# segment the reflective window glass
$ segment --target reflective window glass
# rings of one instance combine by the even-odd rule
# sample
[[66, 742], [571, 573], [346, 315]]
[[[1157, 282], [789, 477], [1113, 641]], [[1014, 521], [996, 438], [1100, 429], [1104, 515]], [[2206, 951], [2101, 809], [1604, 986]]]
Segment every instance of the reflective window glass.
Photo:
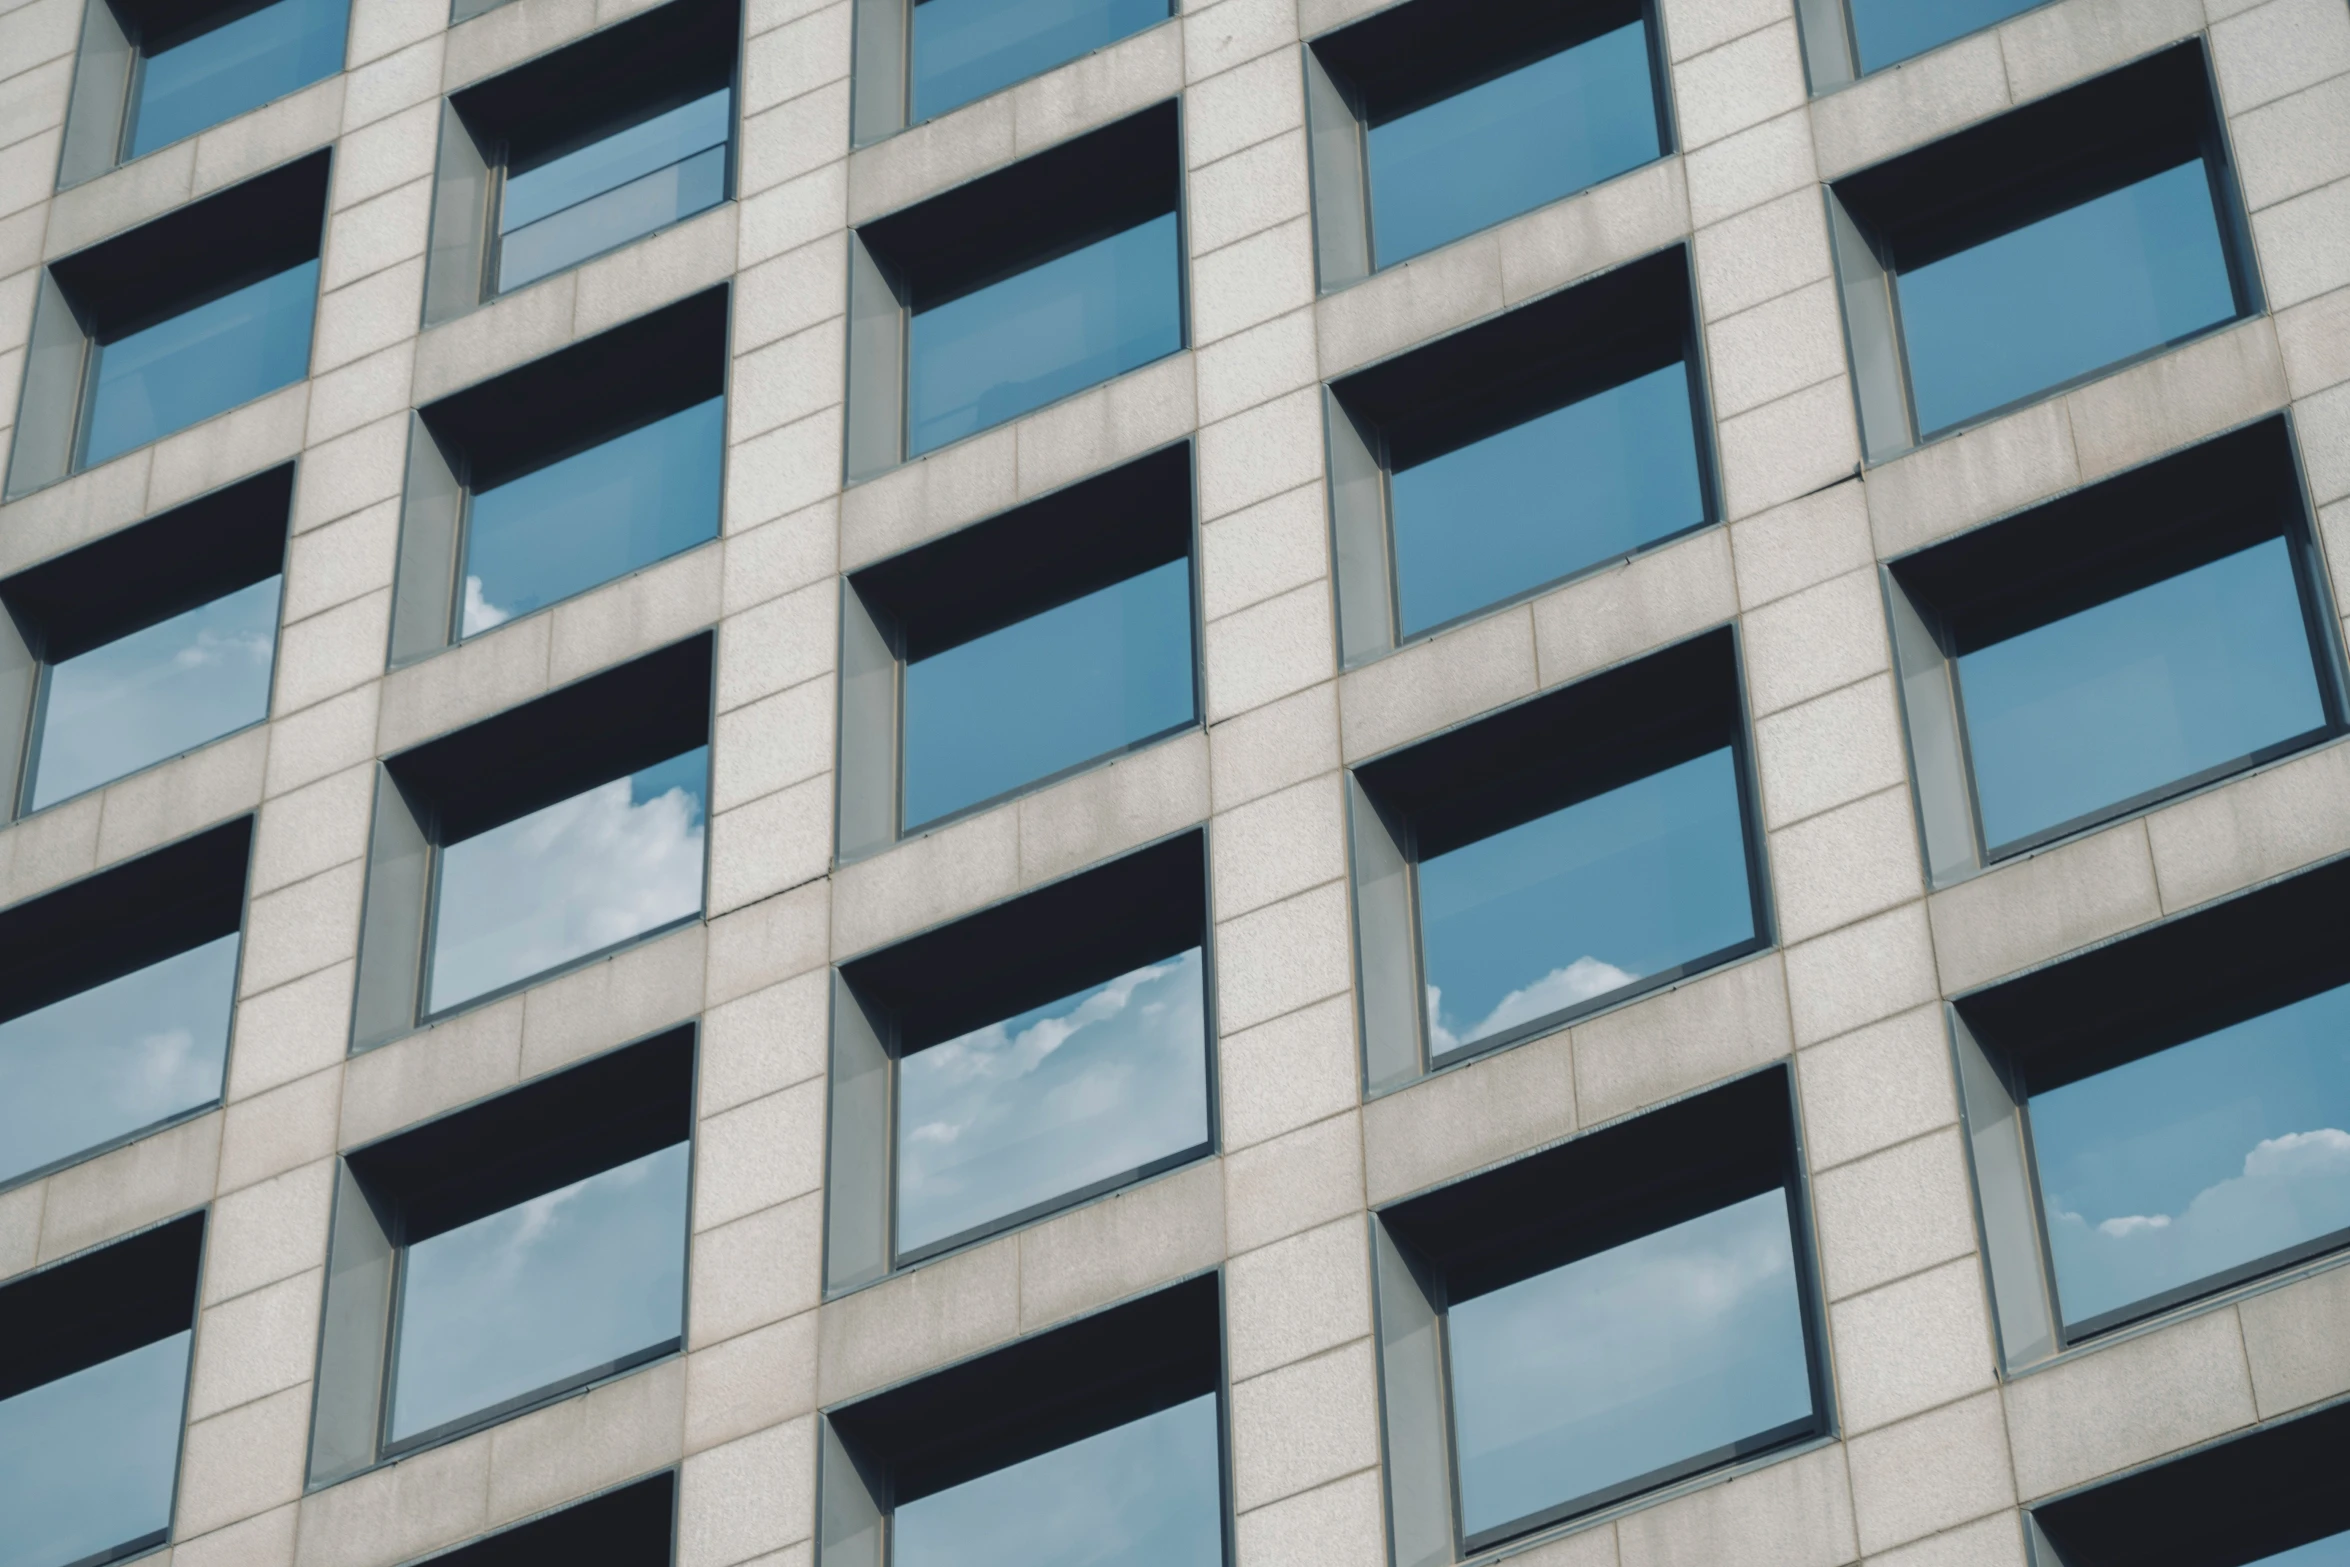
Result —
[[1417, 872], [1429, 1048], [1432, 1057], [1513, 1031], [1753, 939], [1756, 929], [1736, 759], [1727, 746], [1420, 862]]
[[0, 1023], [0, 1181], [9, 1180], [213, 1102], [220, 1097], [233, 1006], [239, 937], [232, 933]]
[[1167, 19], [1169, 0], [917, 0], [913, 14], [912, 61], [912, 121], [926, 120]]
[[1407, 637], [1704, 522], [1688, 376], [1677, 362], [1391, 475], [1390, 494], [1402, 634]]
[[46, 668], [30, 774], [29, 808], [37, 810], [258, 722], [266, 717], [275, 647], [281, 579], [274, 576]]
[[718, 396], [471, 496], [468, 510], [460, 636], [469, 636], [717, 537], [726, 400]]
[[311, 260], [96, 348], [83, 461], [93, 465], [303, 378], [307, 370], [319, 263]]
[[140, 60], [125, 157], [136, 157], [193, 134], [341, 70], [349, 0], [280, 0]]
[[2042, 4], [2045, 0], [1849, 0], [1860, 69], [1863, 73], [1878, 70]]
[[701, 747], [603, 784], [441, 849], [431, 951], [428, 1011], [444, 1009], [698, 913], [702, 909], [708, 750]]
[[897, 1103], [897, 1248], [901, 1256], [1206, 1147], [1209, 1136], [1202, 952], [1196, 948], [904, 1057], [900, 1064]]
[[892, 1522], [891, 1567], [1167, 1567], [1222, 1567], [1224, 1560], [1217, 1398], [1211, 1393], [897, 1507]]
[[939, 653], [908, 663], [904, 688], [904, 821], [912, 828], [1195, 720], [1190, 562], [1178, 559]]
[[2264, 1261], [2350, 1239], [2350, 987], [2345, 985], [2030, 1098], [2028, 1111], [2058, 1295], [2068, 1333], [2075, 1334], [2255, 1270]]
[[1785, 1434], [1812, 1421], [1814, 1403], [1787, 1196], [1775, 1189], [1449, 1307], [1447, 1323], [1462, 1532], [1473, 1541], [1498, 1529], [1607, 1499]]
[[1369, 129], [1367, 140], [1375, 263], [1385, 267], [1658, 158], [1662, 149], [1645, 23], [1634, 22]]
[[170, 1523], [192, 1334], [186, 1330], [0, 1400], [0, 1567], [58, 1567], [111, 1557], [124, 1547], [161, 1543]]
[[2236, 307], [2214, 199], [2204, 164], [2197, 159], [1926, 265], [1898, 273], [1895, 283], [1918, 429], [1930, 434], [2235, 317]]
[[2350, 1567], [2350, 1531], [2344, 1531], [2259, 1560], [2248, 1567]]
[[1995, 850], [2323, 728], [2327, 720], [2287, 542], [2277, 538], [1959, 657], [1956, 667], [1985, 843]]
[[909, 441], [912, 454], [928, 451], [1177, 351], [1183, 346], [1179, 221], [1171, 212], [954, 299], [913, 313], [909, 349]]
[[713, 206], [725, 199], [726, 149], [731, 134], [732, 92], [723, 88], [506, 179], [500, 209], [498, 288], [513, 289]]
[[629, 1361], [671, 1348], [682, 1335], [690, 1144], [682, 1142], [407, 1246], [401, 1264], [397, 1359], [388, 1424], [391, 1442], [400, 1442], [516, 1400], [618, 1369]]

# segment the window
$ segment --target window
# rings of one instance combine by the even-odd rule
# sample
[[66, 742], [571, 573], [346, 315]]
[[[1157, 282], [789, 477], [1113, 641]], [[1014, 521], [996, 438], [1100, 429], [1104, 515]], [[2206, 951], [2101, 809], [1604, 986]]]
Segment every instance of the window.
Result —
[[0, 673], [0, 728], [25, 737], [19, 806], [36, 811], [259, 722], [267, 715], [277, 636], [279, 590], [293, 472], [290, 465], [238, 483], [0, 582], [7, 623], [0, 625]]
[[329, 156], [322, 151], [52, 263], [42, 278], [23, 402], [28, 413], [10, 466], [9, 493], [17, 494], [120, 455], [301, 379], [307, 374]]
[[454, 1550], [427, 1558], [431, 1567], [542, 1567], [548, 1563], [593, 1562], [611, 1567], [671, 1567], [676, 1488], [676, 1471], [666, 1471], [561, 1509]]
[[849, 441], [851, 478], [863, 478], [1176, 352], [1185, 346], [1177, 113], [1171, 101], [857, 229], [852, 253]]
[[2337, 1403], [2316, 1412], [2272, 1422], [2107, 1482], [2038, 1503], [2024, 1514], [2034, 1567], [2337, 1567], [2350, 1557], [2350, 1496], [2340, 1482], [2350, 1460], [2350, 1405]]
[[221, 1097], [235, 995], [251, 821], [245, 817], [0, 912], [0, 1124], [0, 1186], [26, 1180], [215, 1106]]
[[679, 1350], [684, 1327], [695, 1039], [689, 1027], [631, 1045], [343, 1156], [335, 1208], [310, 1473], [314, 1486], [508, 1417]]
[[528, 285], [725, 202], [730, 197], [738, 9], [733, 0], [676, 0], [453, 95], [444, 105], [426, 293], [427, 325], [463, 314], [493, 296]]
[[1798, 0], [1805, 52], [1814, 91], [1823, 91], [1896, 64], [2041, 5], [2047, 0]]
[[1171, 16], [1171, 0], [859, 0], [856, 16], [855, 140], [861, 144], [881, 139], [913, 123], [921, 123], [1155, 25]]
[[113, 0], [86, 8], [59, 183], [69, 186], [210, 128], [342, 70], [349, 0], [277, 0], [191, 7], [148, 0]]
[[2338, 862], [1958, 1000], [1953, 1009], [1964, 1100], [2005, 1358], [2016, 1369], [2118, 1327], [2350, 1245], [2350, 968], [2337, 937], [2350, 868]]
[[823, 1560], [834, 1567], [1085, 1567], [1122, 1542], [1146, 1554], [1152, 1567], [1221, 1567], [1228, 1559], [1223, 1446], [1221, 1325], [1218, 1280], [1212, 1275], [1191, 1280], [829, 1412], [822, 1419], [819, 1487]]
[[1677, 247], [1331, 383], [1326, 402], [1343, 654], [1350, 664], [1379, 656], [1399, 644], [1712, 522], [1718, 515], [1686, 252]]
[[0, 1288], [0, 1332], [12, 1351], [0, 1368], [0, 1518], [6, 1518], [8, 1567], [82, 1567], [144, 1554], [170, 1538], [205, 1219], [198, 1212], [35, 1273]]
[[1831, 222], [1867, 453], [1872, 462], [2257, 311], [2233, 181], [2199, 42], [2191, 42], [1842, 180], [1831, 188]]
[[[1787, 1069], [1777, 1067], [1380, 1211], [1374, 1223], [1374, 1267], [1394, 1560], [1413, 1565], [1448, 1562], [1692, 1474], [1821, 1435], [1830, 1427], [1819, 1307]], [[1685, 1281], [1700, 1273], [1715, 1285], [1693, 1290]]]
[[1651, 7], [1645, 0], [1572, 0], [1566, 4], [1482, 0], [1465, 13], [1457, 0], [1415, 0], [1316, 39], [1305, 54], [1321, 286], [1331, 289], [1651, 162], [1674, 148]]
[[1189, 446], [1170, 448], [854, 574], [845, 591], [840, 851], [844, 860], [871, 853], [913, 832], [1198, 723]]
[[723, 487], [728, 294], [708, 291], [436, 402], [418, 412], [412, 425], [392, 642], [394, 663], [417, 659], [718, 537]]
[[1203, 1156], [1214, 1147], [1204, 843], [1194, 831], [839, 967], [834, 1004], [827, 1286], [836, 1291]]
[[1572, 1018], [1755, 950], [1769, 940], [1735, 652], [1725, 629], [1357, 767], [1352, 778], [1350, 811], [1363, 1029], [1371, 1089], [1394, 1087], [1435, 1066], [1554, 1030]]
[[433, 1018], [694, 919], [703, 911], [712, 638], [704, 634], [390, 758], [379, 773], [354, 1027], [354, 1049], [370, 1048]]
[[2343, 726], [2333, 618], [2300, 493], [2297, 463], [2284, 419], [2277, 417], [1893, 563], [1888, 596], [1925, 834], [1935, 880], [1956, 880], [1994, 862], [2320, 741]]

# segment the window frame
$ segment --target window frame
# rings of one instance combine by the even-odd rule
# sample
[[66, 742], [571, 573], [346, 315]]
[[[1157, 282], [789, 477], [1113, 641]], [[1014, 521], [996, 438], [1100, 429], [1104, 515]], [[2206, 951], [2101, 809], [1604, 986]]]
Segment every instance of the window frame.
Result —
[[[1586, 1129], [1493, 1166], [1376, 1206], [1368, 1213], [1382, 1450], [1393, 1560], [1401, 1567], [1436, 1567], [1556, 1539], [1706, 1485], [1738, 1477], [1838, 1438], [1840, 1429], [1811, 1184], [1791, 1063], [1780, 1061]], [[1525, 1269], [1529, 1255], [1577, 1249], [1574, 1234], [1616, 1235], [1626, 1245], [1726, 1207], [1715, 1198], [1775, 1166], [1779, 1179], [1728, 1203], [1778, 1190], [1785, 1200], [1813, 1411], [1810, 1420], [1741, 1439], [1738, 1451], [1705, 1453], [1470, 1535], [1464, 1533], [1450, 1345], [1448, 1272], [1465, 1266], [1484, 1273]], [[1610, 1190], [1594, 1170], [1621, 1170], [1627, 1163], [1663, 1173], [1663, 1184], [1592, 1200], [1579, 1215], [1547, 1211], [1537, 1227], [1528, 1218], [1544, 1190], [1583, 1182], [1586, 1190]], [[1674, 1171], [1668, 1163], [1683, 1145], [1720, 1146], [1687, 1137], [1690, 1126], [1750, 1137], [1755, 1145], [1708, 1169]], [[1482, 1239], [1463, 1230], [1464, 1206], [1512, 1216], [1493, 1221], [1511, 1231]], [[1531, 1279], [1609, 1248], [1603, 1247], [1521, 1273]], [[1442, 1227], [1455, 1254], [1448, 1258], [1424, 1232]]]
[[[1419, 33], [1437, 33], [1437, 47], [1459, 35], [1452, 10], [1464, 0], [1404, 0], [1311, 36], [1301, 48], [1317, 292], [1327, 295], [1422, 257], [1433, 256], [1527, 215], [1636, 174], [1683, 151], [1660, 0], [1570, 0], [1577, 14], [1609, 10], [1636, 11], [1645, 33], [1659, 150], [1655, 157], [1525, 210], [1505, 215], [1436, 247], [1386, 263], [1375, 262], [1368, 137], [1376, 112], [1361, 81], [1368, 54], [1400, 54], [1420, 62], [1423, 79], [1428, 72], [1422, 53], [1431, 46]], [[1558, 9], [1524, 0], [1479, 0], [1487, 28], [1510, 29], [1512, 46], [1480, 50], [1448, 65], [1445, 78], [1465, 78], [1463, 84], [1427, 100], [1428, 105], [1464, 93], [1497, 76], [1558, 54], [1530, 33]]]
[[[1879, 563], [1918, 840], [1931, 887], [1950, 886], [2331, 743], [2350, 731], [2350, 676], [2291, 414], [2285, 410]], [[2286, 544], [2325, 723], [2006, 842], [1993, 845], [1985, 832], [1957, 668], [1956, 631], [1936, 591], [2021, 602], [2027, 613], [2053, 612], [2022, 629], [2031, 631], [2101, 607], [2121, 594], [2087, 599], [2098, 556], [2122, 559], [2117, 542], [2146, 533], [2144, 518], [2169, 514], [2163, 541], [2175, 552], [2190, 551], [2207, 535], [2239, 537], [2247, 547], [2280, 537]], [[2148, 584], [2168, 581], [2220, 558], [2212, 555]], [[2033, 570], [2052, 569], [2056, 579], [2034, 586]], [[2064, 540], [2070, 556], [2054, 557], [2051, 536]]]
[[[833, 965], [829, 985], [824, 1297], [839, 1298], [1212, 1158], [1222, 1150], [1216, 944], [1205, 827], [1191, 827]], [[1175, 951], [1200, 951], [1204, 1140], [902, 1252], [898, 1248], [899, 1062], [954, 1035], [908, 1050], [902, 1044], [909, 1003], [925, 1003], [904, 970], [980, 972], [1005, 950], [1041, 952], [1011, 984], [1023, 994], [1060, 983], [1065, 973], [1092, 972], [1047, 999], [1060, 999], [1161, 959], [1133, 955], [1189, 933], [1196, 919], [1198, 940]], [[1074, 941], [1095, 908], [1145, 906], [1171, 888], [1196, 888], [1198, 903], [1175, 908], [1135, 939]], [[918, 1016], [914, 1031], [927, 1036], [944, 1024]]]
[[[1351, 765], [1346, 783], [1351, 934], [1358, 978], [1355, 1000], [1366, 1098], [1376, 1098], [1442, 1072], [1518, 1046], [1768, 951], [1778, 945], [1775, 902], [1766, 851], [1753, 734], [1736, 623], [1695, 635], [1561, 687], [1501, 707]], [[1564, 769], [1546, 758], [1556, 733], [1583, 722], [1585, 709], [1596, 709], [1604, 723], [1672, 711], [1675, 695], [1706, 681], [1722, 683], [1710, 700], [1687, 697], [1673, 721], [1691, 733], [1719, 723], [1732, 752], [1754, 935], [1729, 947], [1695, 956], [1624, 986], [1436, 1055], [1431, 1051], [1424, 998], [1426, 982], [1414, 816], [1448, 798], [1416, 781], [1406, 785], [1415, 797], [1398, 798], [1403, 770], [1458, 773], [1481, 766], [1483, 783]], [[1630, 749], [1646, 757], [1673, 750], [1686, 733], [1636, 739]], [[1626, 783], [1641, 781], [1713, 748], [1633, 774]], [[1513, 766], [1484, 758], [1532, 753]]]

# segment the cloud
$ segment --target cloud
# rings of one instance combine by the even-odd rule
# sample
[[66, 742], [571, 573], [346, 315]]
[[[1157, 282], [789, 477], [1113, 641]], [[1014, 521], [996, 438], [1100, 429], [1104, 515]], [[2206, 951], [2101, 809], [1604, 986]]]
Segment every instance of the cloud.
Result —
[[266, 668], [272, 659], [274, 648], [273, 638], [266, 633], [251, 631], [222, 633], [207, 629], [198, 632], [193, 640], [173, 654], [173, 667], [183, 671], [217, 666], [232, 661], [240, 661], [252, 667]]
[[2240, 1172], [2200, 1190], [2177, 1214], [2121, 1214], [2096, 1221], [2049, 1201], [2050, 1238], [2067, 1319], [2078, 1322], [2244, 1264], [2350, 1226], [2350, 1131], [2327, 1127], [2260, 1140], [2243, 1158]]
[[461, 622], [462, 634], [469, 636], [491, 629], [511, 618], [513, 612], [490, 603], [484, 596], [481, 578], [469, 574], [465, 580]]
[[1459, 1045], [1479, 1040], [1555, 1013], [1634, 982], [1639, 976], [1587, 954], [1524, 987], [1508, 992], [1481, 1021], [1458, 1035], [1441, 1022], [1441, 987], [1426, 986], [1426, 1000], [1432, 1053], [1440, 1054]]

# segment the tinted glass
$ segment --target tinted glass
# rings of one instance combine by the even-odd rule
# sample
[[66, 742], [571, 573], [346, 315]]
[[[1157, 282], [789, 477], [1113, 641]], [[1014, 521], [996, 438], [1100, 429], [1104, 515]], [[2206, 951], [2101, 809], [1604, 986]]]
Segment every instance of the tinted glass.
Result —
[[1172, 212], [912, 316], [909, 356], [910, 447], [917, 454], [989, 427], [1179, 350], [1183, 345], [1178, 222]]
[[2029, 1099], [2029, 1115], [2059, 1296], [2069, 1329], [2350, 1229], [2350, 987], [2341, 987]]
[[708, 751], [706, 746], [588, 790], [441, 850], [427, 1010], [446, 1008], [698, 913], [702, 906]]
[[1419, 863], [1418, 886], [1431, 1054], [1435, 1055], [1497, 1036], [1753, 938], [1756, 933], [1735, 759], [1727, 747]]
[[719, 523], [725, 401], [719, 396], [472, 496], [468, 513], [460, 636], [470, 636], [716, 537]]
[[1698, 475], [1691, 400], [1685, 366], [1676, 363], [1391, 475], [1390, 487], [1402, 632], [1409, 636], [1702, 523], [1706, 512]]
[[899, 1067], [897, 1245], [902, 1255], [1205, 1145], [1209, 1139], [1202, 952], [1197, 948], [905, 1057]]
[[349, 0], [279, 0], [268, 6], [146, 58], [141, 63], [126, 156], [135, 157], [195, 133], [341, 70]]
[[2044, 0], [1850, 0], [1852, 23], [1862, 73], [1880, 69], [2044, 3]]
[[918, 123], [1167, 19], [1169, 0], [919, 0], [914, 9], [912, 49], [912, 119]]
[[1378, 266], [1392, 264], [1657, 159], [1662, 148], [1644, 23], [1635, 22], [1370, 129], [1367, 137], [1374, 248]]
[[507, 179], [500, 209], [499, 288], [512, 289], [718, 204], [725, 196], [726, 147], [733, 119], [731, 89], [722, 89]]
[[1896, 288], [1919, 429], [1932, 433], [2235, 317], [2236, 309], [2210, 185], [2199, 159], [1898, 276]]
[[97, 348], [84, 463], [95, 464], [301, 379], [307, 371], [318, 267], [314, 259]]
[[1179, 559], [907, 666], [904, 691], [904, 821], [914, 827], [1184, 724], [1195, 719], [1189, 562]]
[[1814, 1413], [1808, 1358], [1785, 1193], [1771, 1191], [1450, 1307], [1447, 1322], [1463, 1531], [1470, 1537], [1679, 1468], [1729, 1458], [1732, 1445], [1809, 1421]]
[[593, 1375], [644, 1352], [664, 1348], [682, 1335], [690, 1144], [680, 1143], [412, 1245], [404, 1253], [390, 1432], [396, 1442], [525, 1396]]
[[893, 1517], [891, 1567], [1223, 1567], [1223, 1548], [1217, 1400], [1212, 1393], [899, 1507]]
[[0, 1567], [62, 1567], [149, 1537], [160, 1540], [170, 1521], [192, 1332], [182, 1332], [0, 1401]]
[[1985, 842], [1996, 849], [2324, 726], [2326, 716], [2286, 542], [2281, 537], [1963, 656], [1956, 662]]
[[2259, 1560], [2250, 1567], [2350, 1567], [2350, 1531], [2346, 1531]]
[[266, 718], [273, 663], [281, 579], [275, 576], [56, 664], [47, 670], [30, 786], [30, 807], [35, 810], [133, 772]]
[[233, 933], [0, 1024], [0, 1180], [7, 1180], [215, 1101], [221, 1094], [234, 994], [239, 938]]

